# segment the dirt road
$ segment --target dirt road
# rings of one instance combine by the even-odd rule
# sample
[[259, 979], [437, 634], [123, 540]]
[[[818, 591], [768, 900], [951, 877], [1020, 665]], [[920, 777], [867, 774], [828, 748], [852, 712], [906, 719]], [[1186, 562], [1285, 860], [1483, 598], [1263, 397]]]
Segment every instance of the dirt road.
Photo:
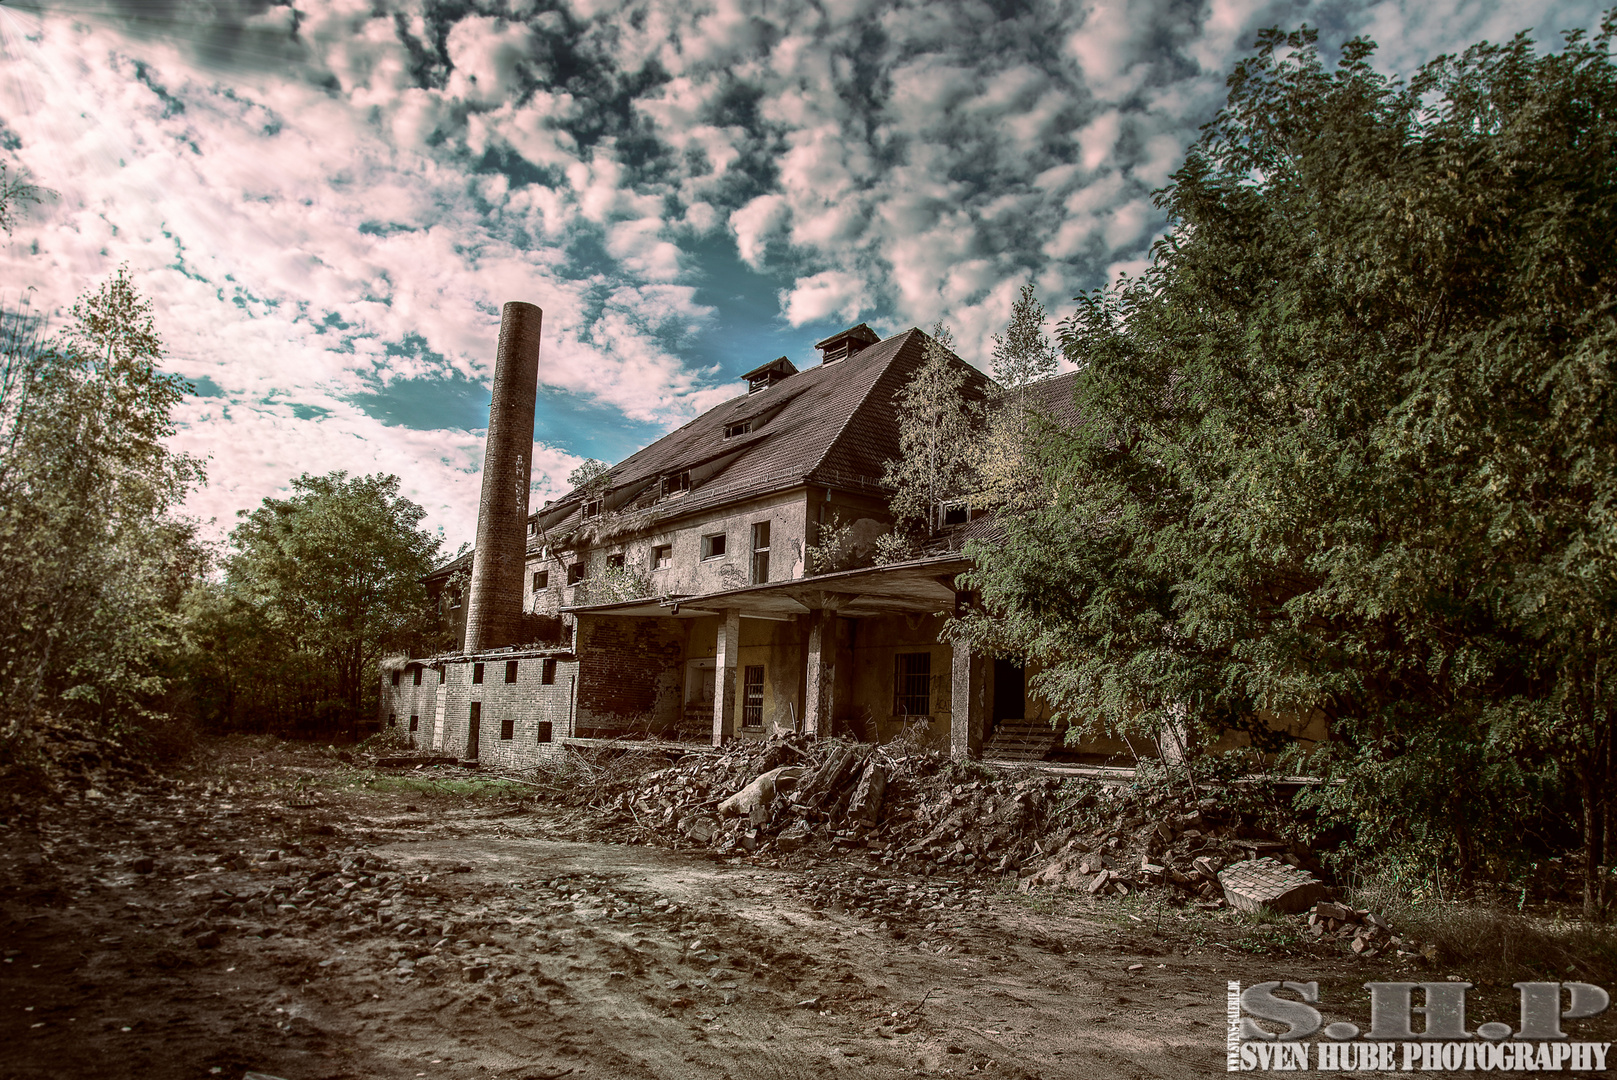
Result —
[[346, 1077], [697, 1078], [960, 1075], [1024, 1077], [1202, 1077], [1224, 1072], [1224, 980], [1320, 979], [1326, 996], [1348, 1002], [1382, 969], [1347, 959], [1287, 953], [1284, 928], [1241, 924], [1232, 915], [1067, 898], [1035, 901], [991, 882], [879, 873], [858, 854], [783, 863], [612, 843], [567, 841], [569, 822], [502, 789], [360, 775], [310, 753], [256, 745], [183, 779], [74, 799], [11, 834], [0, 867], [0, 1077], [231, 1077], [252, 1071], [293, 1080]]

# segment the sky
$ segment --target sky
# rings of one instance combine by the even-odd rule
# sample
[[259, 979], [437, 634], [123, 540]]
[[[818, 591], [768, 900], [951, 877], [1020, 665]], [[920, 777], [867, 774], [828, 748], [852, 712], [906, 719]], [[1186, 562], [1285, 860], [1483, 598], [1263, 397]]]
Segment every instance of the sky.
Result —
[[166, 368], [197, 388], [176, 412], [175, 448], [206, 459], [209, 482], [184, 505], [216, 537], [302, 472], [394, 473], [451, 550], [472, 537], [500, 305], [522, 299], [545, 310], [534, 453], [534, 504], [566, 491], [565, 476], [587, 456], [615, 461], [743, 389], [737, 376], [780, 355], [812, 365], [816, 340], [861, 321], [884, 335], [944, 320], [962, 357], [984, 368], [1021, 285], [1031, 282], [1056, 326], [1076, 296], [1140, 268], [1165, 223], [1151, 201], [1224, 100], [1226, 75], [1265, 26], [1315, 25], [1328, 49], [1360, 34], [1378, 42], [1377, 67], [1405, 76], [1429, 58], [1531, 28], [1542, 44], [1599, 21], [1599, 3], [1439, 0], [551, 0], [0, 0], [0, 158], [52, 192], [0, 241], [0, 304], [29, 303], [59, 326], [72, 301], [127, 263], [167, 346]]

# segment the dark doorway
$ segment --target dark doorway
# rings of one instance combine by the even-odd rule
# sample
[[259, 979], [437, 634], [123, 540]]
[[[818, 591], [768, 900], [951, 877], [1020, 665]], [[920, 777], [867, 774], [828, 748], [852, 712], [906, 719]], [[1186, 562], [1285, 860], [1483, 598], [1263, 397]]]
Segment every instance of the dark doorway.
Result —
[[480, 723], [481, 717], [481, 702], [471, 702], [470, 709], [466, 756], [467, 760], [476, 760], [479, 756]]
[[1025, 670], [1023, 666], [1012, 661], [996, 658], [994, 662], [994, 677], [992, 718], [995, 723], [1005, 720], [1019, 720], [1024, 718], [1025, 708]]

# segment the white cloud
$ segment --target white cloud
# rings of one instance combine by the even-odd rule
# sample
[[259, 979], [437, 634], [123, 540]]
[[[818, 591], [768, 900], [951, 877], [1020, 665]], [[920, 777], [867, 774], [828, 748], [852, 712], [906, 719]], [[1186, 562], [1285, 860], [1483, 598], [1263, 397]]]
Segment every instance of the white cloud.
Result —
[[781, 305], [788, 323], [794, 327], [836, 315], [843, 321], [851, 323], [858, 318], [866, 288], [863, 281], [855, 275], [838, 271], [825, 271], [814, 275], [797, 279], [792, 289], [783, 296]]

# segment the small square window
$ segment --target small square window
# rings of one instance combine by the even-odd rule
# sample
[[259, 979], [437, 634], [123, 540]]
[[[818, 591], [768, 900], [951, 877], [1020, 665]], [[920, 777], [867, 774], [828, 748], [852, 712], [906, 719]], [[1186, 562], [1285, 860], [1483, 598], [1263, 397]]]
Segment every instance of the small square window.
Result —
[[413, 684], [417, 686], [422, 685], [422, 670], [420, 667], [416, 667], [413, 672]]
[[607, 556], [606, 565], [609, 570], [622, 570], [625, 565], [625, 556], [622, 552]]
[[689, 471], [684, 471], [679, 473], [671, 474], [664, 476], [661, 482], [661, 495], [666, 497], [685, 493], [689, 491], [692, 485]]
[[745, 434], [750, 433], [752, 429], [752, 421], [748, 420], [737, 423], [726, 425], [724, 433], [724, 437], [727, 439], [733, 438]]
[[514, 732], [514, 718], [508, 716], [501, 719], [500, 736], [501, 740], [509, 740], [513, 738]]
[[419, 715], [414, 714], [410, 716], [409, 723], [409, 729], [412, 733], [419, 729]]
[[510, 660], [506, 662], [505, 671], [505, 682], [509, 684], [517, 683], [519, 661], [515, 660]]
[[702, 537], [702, 560], [720, 558], [725, 555], [727, 546], [727, 534], [721, 533]]
[[568, 567], [567, 582], [569, 586], [575, 585], [584, 580], [585, 574], [585, 564], [581, 562], [572, 564]]
[[539, 571], [532, 574], [532, 591], [536, 593], [548, 588], [548, 583], [549, 575], [548, 571]]
[[480, 662], [473, 665], [472, 684], [483, 684], [484, 670], [485, 664]]
[[541, 683], [544, 685], [553, 685], [555, 682], [556, 668], [556, 660], [553, 658], [545, 658], [542, 662]]
[[537, 731], [537, 743], [550, 743], [552, 740], [552, 723], [549, 721], [540, 721], [535, 724]]
[[653, 569], [666, 569], [672, 566], [672, 544], [665, 544], [652, 547], [652, 561]]
[[584, 503], [582, 510], [581, 516], [583, 520], [589, 520], [600, 516], [602, 509], [602, 500], [598, 499], [594, 499]]

